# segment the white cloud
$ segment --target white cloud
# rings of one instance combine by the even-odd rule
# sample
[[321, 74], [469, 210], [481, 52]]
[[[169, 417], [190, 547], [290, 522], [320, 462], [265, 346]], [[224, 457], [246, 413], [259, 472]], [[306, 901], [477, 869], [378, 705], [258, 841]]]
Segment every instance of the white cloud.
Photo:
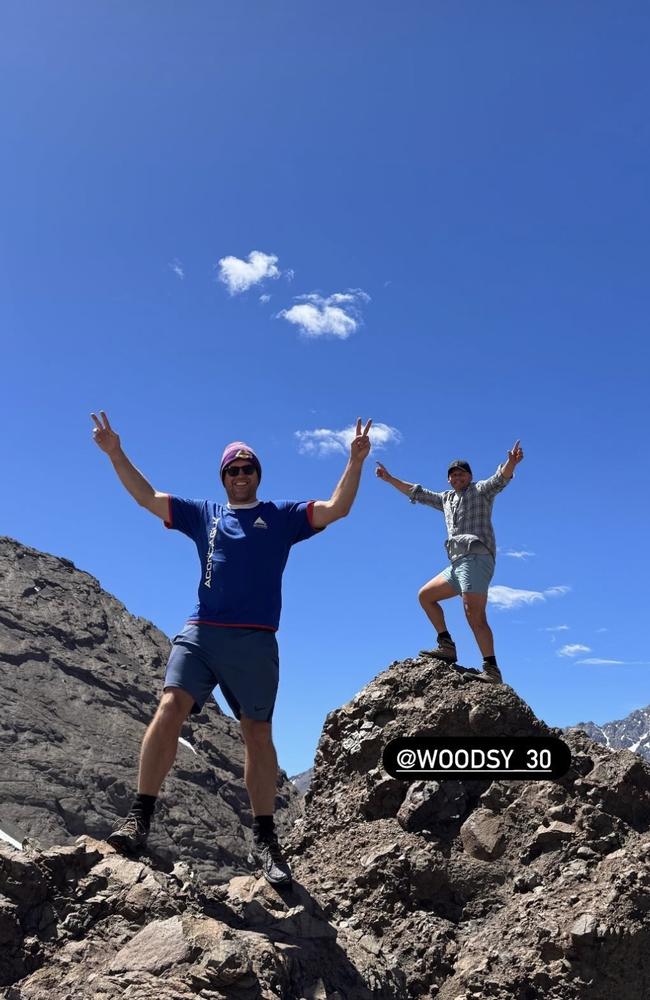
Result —
[[261, 295], [260, 296], [259, 301], [264, 304], [268, 303], [272, 297], [268, 294], [263, 294]]
[[312, 304], [299, 304], [281, 312], [278, 316], [298, 326], [301, 332], [306, 336], [314, 338], [328, 334], [342, 339], [346, 339], [359, 328], [357, 320], [347, 314], [343, 309], [326, 305], [319, 307]]
[[504, 554], [507, 556], [519, 559], [524, 559], [535, 555], [535, 553], [523, 550], [519, 551], [506, 551]]
[[269, 278], [278, 278], [281, 274], [277, 266], [278, 256], [254, 250], [248, 256], [248, 261], [232, 256], [226, 256], [218, 261], [219, 272], [218, 277], [227, 287], [231, 295], [239, 294]]
[[608, 630], [608, 628], [606, 627], [602, 627], [595, 630], [599, 633], [607, 632]]
[[579, 644], [567, 644], [557, 651], [557, 656], [569, 657], [573, 657], [581, 653], [586, 653], [591, 652], [591, 648], [585, 645]]
[[488, 593], [488, 599], [489, 603], [494, 605], [501, 610], [510, 610], [544, 600], [544, 593], [506, 587], [498, 585], [489, 588]]
[[581, 664], [596, 665], [624, 665], [625, 661], [611, 659], [591, 658], [587, 658], [576, 661], [576, 662]]
[[553, 597], [558, 596], [563, 596], [572, 589], [568, 586], [564, 585], [560, 585], [548, 589], [544, 591], [545, 596]]
[[592, 665], [640, 665], [647, 666], [649, 665], [648, 661], [624, 661], [611, 659], [591, 658], [578, 660], [577, 663]]
[[168, 266], [182, 281], [184, 278], [184, 270], [182, 264], [178, 259], [174, 259], [174, 261], [170, 262]]
[[499, 585], [489, 588], [488, 595], [488, 602], [496, 606], [497, 610], [511, 610], [522, 606], [544, 601], [549, 597], [560, 596], [569, 591], [570, 587], [562, 586], [553, 587], [541, 592], [517, 589]]
[[295, 298], [297, 304], [277, 314], [277, 318], [282, 318], [297, 326], [303, 335], [314, 338], [326, 335], [346, 339], [358, 329], [362, 319], [360, 305], [370, 301], [370, 297], [362, 289], [351, 289], [346, 292], [333, 294], [326, 298], [315, 292]]
[[[338, 431], [324, 428], [311, 431], [296, 431], [295, 436], [298, 442], [298, 449], [301, 454], [311, 455], [322, 457], [338, 453], [345, 454], [348, 450], [352, 441], [356, 435], [356, 423]], [[381, 450], [390, 444], [399, 444], [401, 440], [401, 434], [397, 429], [381, 423], [373, 424], [369, 432], [370, 439], [374, 450]]]
[[565, 625], [559, 625], [557, 626], [547, 627], [540, 629], [541, 631], [552, 632], [564, 631], [569, 630], [569, 626]]

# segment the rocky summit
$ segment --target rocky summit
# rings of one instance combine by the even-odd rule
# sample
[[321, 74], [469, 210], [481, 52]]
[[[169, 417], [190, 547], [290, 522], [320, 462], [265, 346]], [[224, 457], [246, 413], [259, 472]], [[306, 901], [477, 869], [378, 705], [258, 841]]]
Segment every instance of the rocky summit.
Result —
[[320, 886], [319, 901], [339, 931], [339, 939], [379, 996], [436, 997], [442, 1000], [602, 1000], [609, 996], [635, 1000], [650, 997], [650, 767], [630, 751], [611, 752], [577, 731], [563, 736], [572, 751], [572, 767], [557, 781], [454, 781], [404, 783], [389, 776], [381, 767], [381, 749], [389, 739], [407, 735], [456, 736], [561, 736], [560, 731], [546, 728], [509, 686], [487, 686], [425, 656], [394, 664], [325, 722], [304, 815], [292, 834], [296, 876], [305, 886]]
[[[484, 779], [405, 782], [392, 777], [382, 768], [382, 750], [390, 739], [407, 736], [562, 736], [539, 720], [509, 686], [491, 686], [425, 655], [389, 665], [348, 704], [327, 716], [316, 756], [313, 778], [302, 813], [285, 836], [294, 872], [293, 888], [277, 892], [254, 872], [236, 873], [218, 883], [204, 877], [183, 842], [170, 844], [173, 866], [154, 857], [126, 860], [97, 837], [82, 836], [66, 846], [0, 846], [0, 978], [7, 1000], [149, 1000], [286, 998], [290, 1000], [425, 1000], [648, 1000], [650, 985], [650, 766], [631, 751], [611, 751], [577, 730], [563, 735], [573, 754], [570, 770], [557, 780], [511, 781]], [[51, 781], [62, 782], [63, 765], [55, 753]], [[126, 645], [116, 655], [111, 667], [127, 655]], [[110, 710], [110, 693], [104, 691], [104, 711]], [[213, 718], [215, 731], [228, 720]], [[98, 593], [97, 604], [114, 600]], [[87, 679], [89, 700], [96, 691]]]

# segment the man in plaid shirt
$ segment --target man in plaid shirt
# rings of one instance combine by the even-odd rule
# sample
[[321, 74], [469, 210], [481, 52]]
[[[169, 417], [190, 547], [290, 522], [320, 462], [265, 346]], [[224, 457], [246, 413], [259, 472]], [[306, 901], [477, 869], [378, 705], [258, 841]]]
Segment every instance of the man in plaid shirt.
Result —
[[495, 497], [513, 477], [515, 467], [525, 456], [517, 440], [508, 454], [508, 458], [490, 478], [474, 483], [470, 466], [464, 459], [453, 460], [448, 469], [448, 481], [452, 487], [449, 491], [435, 492], [393, 477], [381, 463], [377, 462], [376, 475], [409, 497], [409, 501], [430, 506], [444, 513], [448, 535], [445, 545], [450, 561], [448, 568], [423, 586], [419, 592], [420, 604], [437, 631], [438, 645], [430, 654], [453, 665], [457, 658], [456, 647], [446, 627], [443, 611], [439, 602], [456, 595], [461, 595], [466, 616], [483, 657], [482, 679], [492, 683], [502, 683], [503, 679], [494, 654], [494, 643], [492, 631], [487, 621], [486, 610], [489, 584], [494, 572], [496, 553], [496, 543], [491, 520], [492, 505]]

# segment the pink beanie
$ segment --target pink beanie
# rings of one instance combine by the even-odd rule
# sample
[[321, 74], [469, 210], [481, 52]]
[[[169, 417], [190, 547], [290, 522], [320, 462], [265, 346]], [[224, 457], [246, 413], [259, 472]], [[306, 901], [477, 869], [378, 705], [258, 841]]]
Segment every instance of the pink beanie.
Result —
[[223, 453], [220, 466], [220, 476], [223, 483], [224, 478], [225, 468], [236, 459], [247, 460], [256, 467], [259, 479], [261, 482], [261, 466], [258, 458], [253, 449], [244, 442], [240, 441], [236, 441], [227, 445]]

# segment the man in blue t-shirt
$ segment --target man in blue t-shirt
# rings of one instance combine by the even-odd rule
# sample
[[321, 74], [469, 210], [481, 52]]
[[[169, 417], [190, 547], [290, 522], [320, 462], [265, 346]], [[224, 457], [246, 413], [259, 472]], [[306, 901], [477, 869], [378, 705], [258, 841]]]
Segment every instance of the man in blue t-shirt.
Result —
[[276, 885], [290, 885], [291, 873], [277, 840], [273, 822], [278, 766], [270, 728], [280, 672], [275, 634], [280, 620], [282, 575], [292, 545], [322, 531], [327, 525], [347, 515], [355, 499], [364, 462], [370, 450], [370, 420], [364, 428], [358, 419], [347, 466], [329, 501], [265, 502], [256, 498], [262, 472], [256, 452], [244, 442], [234, 442], [225, 447], [219, 469], [228, 502], [184, 499], [155, 490], [125, 455], [104, 411], [99, 418], [92, 413], [94, 441], [110, 458], [118, 477], [133, 499], [161, 519], [167, 528], [181, 531], [195, 542], [201, 566], [197, 603], [181, 632], [174, 638], [159, 706], [143, 738], [137, 793], [129, 814], [108, 837], [108, 842], [121, 851], [134, 852], [145, 845], [159, 790], [173, 763], [182, 726], [190, 713], [198, 713], [217, 685], [240, 723], [245, 748], [245, 781], [254, 818], [252, 861], [257, 861], [268, 881]]

